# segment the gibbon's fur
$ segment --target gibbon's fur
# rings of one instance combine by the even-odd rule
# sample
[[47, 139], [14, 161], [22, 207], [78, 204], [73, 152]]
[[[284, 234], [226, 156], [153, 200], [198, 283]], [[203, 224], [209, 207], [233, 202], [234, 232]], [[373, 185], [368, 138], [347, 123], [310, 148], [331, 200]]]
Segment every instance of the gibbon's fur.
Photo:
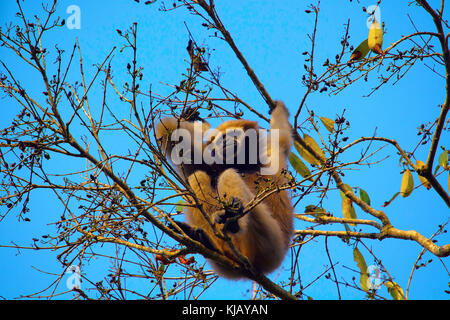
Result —
[[[240, 253], [248, 259], [257, 270], [267, 274], [279, 267], [287, 251], [293, 232], [293, 210], [287, 190], [280, 190], [267, 197], [251, 211], [238, 219], [234, 224], [230, 223], [227, 229], [223, 228], [225, 222], [237, 212], [225, 209], [224, 203], [238, 204], [242, 214], [242, 208], [252, 200], [258, 192], [268, 189], [273, 190], [287, 182], [284, 171], [292, 143], [291, 127], [288, 119], [289, 113], [283, 102], [277, 101], [275, 109], [271, 113], [270, 130], [279, 129], [279, 148], [277, 154], [270, 154], [270, 134], [268, 138], [266, 153], [270, 162], [266, 166], [278, 164], [276, 174], [269, 176], [262, 176], [259, 171], [264, 165], [259, 161], [255, 164], [246, 163], [240, 164], [209, 164], [203, 163], [182, 164], [175, 167], [192, 189], [201, 206], [217, 229], [226, 232], [234, 245]], [[217, 237], [197, 206], [185, 206], [185, 213], [187, 224], [179, 222], [176, 223], [187, 235], [200, 242], [211, 249], [216, 250], [235, 261], [239, 261], [226, 242]], [[194, 122], [169, 118], [163, 118], [156, 127], [156, 138], [162, 150], [170, 160], [175, 143], [171, 139], [171, 133], [178, 128], [186, 129], [194, 136]], [[257, 122], [246, 120], [231, 120], [223, 123], [217, 127], [218, 132], [224, 134], [227, 129], [239, 129], [246, 130], [259, 128]], [[214, 262], [210, 262], [217, 273], [227, 278], [234, 279], [245, 277], [244, 275]], [[193, 150], [202, 152], [217, 137], [212, 137], [207, 141], [200, 144], [201, 150], [194, 150], [195, 146], [193, 140], [191, 146]], [[210, 126], [203, 122], [202, 126], [205, 131]]]

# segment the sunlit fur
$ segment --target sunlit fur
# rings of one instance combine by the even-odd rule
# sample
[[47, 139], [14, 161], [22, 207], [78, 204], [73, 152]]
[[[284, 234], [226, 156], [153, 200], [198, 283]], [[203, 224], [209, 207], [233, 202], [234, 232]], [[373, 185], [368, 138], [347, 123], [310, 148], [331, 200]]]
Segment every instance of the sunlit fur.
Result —
[[[284, 104], [279, 100], [272, 114], [270, 123], [271, 129], [279, 129], [279, 151], [276, 155], [269, 152], [270, 164], [279, 163], [278, 170], [273, 176], [260, 176], [261, 164], [241, 166], [194, 164], [177, 166], [176, 169], [189, 184], [203, 208], [217, 228], [221, 230], [223, 225], [218, 223], [217, 212], [224, 209], [223, 203], [235, 198], [244, 206], [263, 190], [274, 190], [278, 186], [285, 185], [286, 179], [283, 173], [292, 143], [291, 127], [288, 121], [289, 114]], [[252, 264], [255, 268], [264, 273], [270, 273], [280, 266], [284, 258], [293, 233], [293, 210], [287, 190], [279, 190], [268, 197], [251, 211], [238, 220], [239, 231], [227, 233], [234, 245]], [[185, 213], [187, 223], [193, 228], [200, 228], [207, 234], [214, 248], [234, 261], [238, 261], [227, 243], [215, 236], [210, 226], [197, 207], [186, 206]], [[193, 131], [193, 122], [182, 121], [172, 118], [165, 118], [156, 126], [156, 136], [163, 152], [170, 158], [173, 145], [170, 140], [170, 134], [176, 129], [181, 127]], [[258, 129], [257, 122], [245, 120], [232, 120], [223, 123], [217, 128], [221, 133], [230, 128]], [[226, 278], [235, 279], [245, 276], [214, 262], [210, 261], [216, 272]], [[211, 140], [204, 142], [200, 146], [204, 149]], [[210, 127], [204, 123], [204, 130]]]

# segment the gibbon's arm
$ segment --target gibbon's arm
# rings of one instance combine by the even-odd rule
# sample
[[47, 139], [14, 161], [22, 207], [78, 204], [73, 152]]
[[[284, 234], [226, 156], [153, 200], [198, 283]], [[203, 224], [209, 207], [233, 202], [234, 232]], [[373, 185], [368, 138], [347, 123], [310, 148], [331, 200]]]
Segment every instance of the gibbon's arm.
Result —
[[163, 118], [157, 125], [155, 130], [157, 142], [165, 156], [171, 161], [181, 174], [182, 174], [187, 178], [198, 169], [202, 162], [201, 159], [204, 147], [203, 138], [204, 133], [211, 127], [207, 122], [195, 122], [182, 120], [174, 118]]
[[[289, 155], [293, 142], [292, 131], [292, 127], [289, 121], [289, 112], [284, 103], [280, 100], [276, 101], [276, 106], [273, 110], [271, 115], [270, 126], [271, 127], [268, 139], [267, 152], [270, 158], [270, 167], [276, 169], [278, 174], [287, 165], [286, 160]], [[271, 138], [278, 138], [278, 143], [271, 143]]]

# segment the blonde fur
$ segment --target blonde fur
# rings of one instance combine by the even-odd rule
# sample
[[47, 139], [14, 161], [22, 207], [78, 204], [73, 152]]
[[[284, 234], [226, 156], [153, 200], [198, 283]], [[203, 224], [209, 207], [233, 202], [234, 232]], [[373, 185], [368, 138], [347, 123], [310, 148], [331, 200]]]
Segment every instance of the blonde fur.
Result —
[[[279, 130], [279, 151], [273, 154], [269, 152], [270, 165], [275, 163], [279, 165], [276, 174], [269, 176], [261, 176], [257, 169], [240, 172], [235, 168], [226, 168], [222, 170], [211, 171], [207, 164], [178, 166], [202, 207], [219, 231], [223, 225], [218, 222], [217, 212], [223, 212], [224, 204], [232, 199], [237, 200], [244, 206], [256, 198], [257, 194], [263, 191], [276, 188], [288, 182], [282, 172], [287, 165], [286, 160], [292, 144], [291, 127], [288, 120], [289, 115], [288, 111], [282, 102], [278, 101], [270, 122], [271, 130], [275, 129]], [[264, 273], [269, 273], [275, 270], [282, 263], [293, 234], [293, 210], [287, 190], [280, 190], [267, 197], [253, 209], [238, 220], [238, 231], [234, 233], [227, 233], [236, 249], [251, 262], [254, 267]], [[193, 228], [199, 228], [206, 233], [215, 249], [234, 261], [240, 262], [227, 243], [215, 236], [213, 230], [197, 207], [186, 207], [185, 212], [187, 223]], [[170, 133], [180, 127], [189, 130], [194, 130], [191, 122], [179, 121], [173, 118], [165, 118], [158, 125], [156, 129], [156, 136], [160, 145], [169, 158], [173, 147], [170, 140]], [[256, 122], [245, 120], [233, 120], [222, 123], [217, 129], [222, 132], [229, 128], [255, 129], [259, 127]], [[210, 260], [215, 271], [226, 278], [235, 279], [245, 276]], [[211, 140], [202, 144], [203, 149]]]

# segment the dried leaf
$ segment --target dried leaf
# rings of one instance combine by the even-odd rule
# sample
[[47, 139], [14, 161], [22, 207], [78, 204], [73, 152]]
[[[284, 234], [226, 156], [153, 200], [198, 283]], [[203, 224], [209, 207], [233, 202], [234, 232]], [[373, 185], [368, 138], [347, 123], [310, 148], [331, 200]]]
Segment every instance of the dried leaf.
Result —
[[366, 39], [352, 52], [350, 60], [360, 60], [366, 57], [370, 50], [368, 46], [368, 39]]
[[[343, 190], [344, 189], [347, 191], [349, 191], [353, 193], [353, 189], [350, 185], [346, 184], [344, 184], [343, 186]], [[346, 199], [346, 197], [345, 193], [340, 190], [340, 193], [343, 200], [345, 196]]]

